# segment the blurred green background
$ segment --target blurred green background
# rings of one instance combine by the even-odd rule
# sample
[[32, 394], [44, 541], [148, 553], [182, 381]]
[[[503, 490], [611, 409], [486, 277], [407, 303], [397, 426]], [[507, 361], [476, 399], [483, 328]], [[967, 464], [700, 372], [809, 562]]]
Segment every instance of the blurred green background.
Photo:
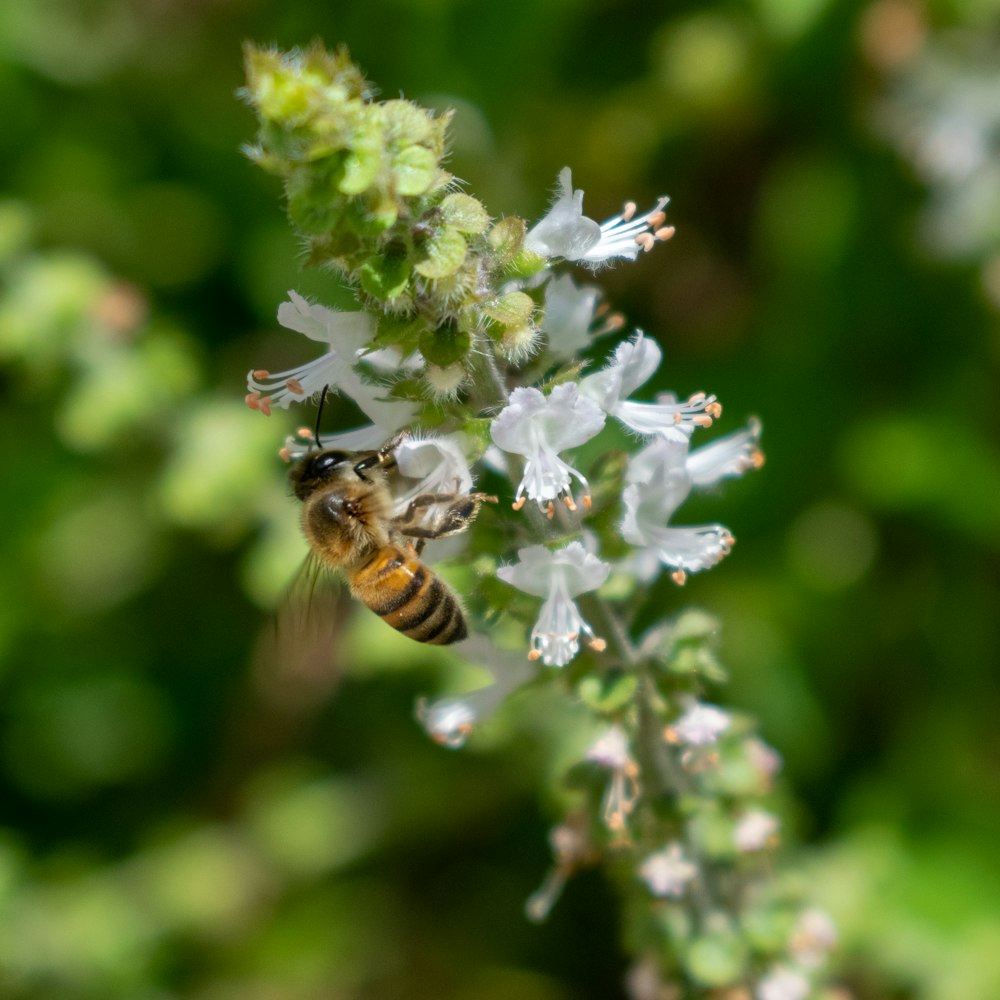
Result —
[[275, 451], [288, 427], [242, 406], [244, 372], [303, 358], [273, 319], [289, 287], [340, 306], [349, 301], [326, 274], [302, 273], [275, 182], [240, 156], [256, 125], [239, 100], [242, 43], [345, 43], [381, 92], [456, 110], [451, 168], [493, 212], [540, 216], [561, 166], [571, 165], [592, 217], [669, 192], [676, 240], [647, 258], [599, 275], [614, 305], [665, 345], [661, 389], [715, 391], [727, 408], [721, 431], [759, 414], [769, 463], [760, 474], [685, 508], [683, 521], [722, 520], [740, 541], [727, 563], [667, 596], [666, 614], [691, 602], [721, 616], [732, 683], [720, 698], [758, 714], [764, 736], [782, 752], [793, 802], [788, 839], [809, 844], [799, 863], [840, 926], [839, 978], [862, 1000], [987, 1000], [1000, 994], [1000, 753], [998, 688], [1000, 181], [1000, 56], [997, 0], [747, 0], [740, 2], [337, 0], [17, 0], [0, 6], [0, 451], [4, 470], [0, 512], [0, 996], [17, 1000], [352, 1000], [369, 997], [552, 1000], [622, 997], [614, 899], [596, 874], [576, 879], [546, 926], [529, 926], [521, 908], [549, 865], [545, 831], [559, 816], [536, 790], [550, 779], [550, 703], [529, 692], [460, 754], [431, 745], [412, 718], [414, 697], [469, 682], [460, 670], [331, 607], [327, 635], [303, 635], [294, 671], [267, 641], [268, 611], [302, 548]]

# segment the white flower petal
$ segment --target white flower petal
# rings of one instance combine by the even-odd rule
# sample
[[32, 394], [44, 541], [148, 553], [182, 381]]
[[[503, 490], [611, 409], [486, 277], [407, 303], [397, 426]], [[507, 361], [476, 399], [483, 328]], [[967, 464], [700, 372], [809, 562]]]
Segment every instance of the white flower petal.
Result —
[[765, 810], [757, 808], [751, 808], [744, 813], [737, 822], [734, 831], [734, 844], [740, 852], [751, 852], [761, 850], [771, 845], [779, 829], [779, 823], [776, 817]]
[[648, 380], [656, 372], [662, 358], [662, 351], [655, 341], [644, 336], [643, 331], [637, 331], [635, 337], [618, 345], [613, 358], [602, 370], [584, 378], [581, 382], [581, 392], [591, 397], [607, 412], [613, 412], [614, 408]]
[[684, 573], [697, 572], [710, 568], [722, 560], [731, 550], [734, 540], [726, 528], [720, 525], [676, 528], [668, 527], [645, 529], [640, 540], [636, 540], [623, 530], [626, 540], [654, 551], [663, 564]]
[[810, 982], [806, 976], [797, 970], [783, 966], [777, 966], [763, 978], [759, 981], [756, 992], [756, 1000], [807, 1000], [811, 992]]
[[743, 430], [718, 439], [691, 452], [686, 463], [693, 484], [700, 487], [713, 485], [724, 478], [742, 475], [750, 470], [759, 468], [763, 463], [763, 455], [759, 446], [761, 423], [755, 419]]
[[568, 274], [551, 278], [545, 289], [544, 314], [541, 330], [547, 339], [549, 352], [555, 359], [566, 360], [574, 358], [589, 346], [597, 332], [592, 329], [600, 290], [593, 286], [578, 286]]
[[601, 228], [598, 223], [584, 216], [582, 210], [583, 190], [573, 191], [570, 167], [565, 167], [559, 174], [559, 188], [557, 196], [546, 214], [528, 233], [525, 239], [525, 248], [546, 258], [560, 257], [570, 260], [577, 260], [599, 243], [601, 238]]
[[611, 726], [590, 746], [585, 755], [585, 759], [595, 763], [609, 770], [622, 770], [631, 763], [627, 734], [620, 726]]
[[698, 870], [696, 865], [687, 859], [679, 843], [673, 842], [660, 851], [647, 857], [639, 869], [639, 876], [655, 896], [662, 898], [679, 898], [683, 896], [687, 886], [697, 875]]
[[598, 588], [606, 581], [611, 566], [586, 550], [581, 542], [575, 541], [554, 552], [542, 545], [535, 545], [521, 548], [518, 553], [518, 563], [498, 569], [496, 576], [525, 593], [547, 598], [555, 585], [562, 586], [571, 598]]
[[676, 741], [688, 747], [701, 747], [713, 745], [718, 741], [719, 736], [729, 728], [731, 720], [727, 713], [715, 706], [706, 703], [694, 702], [669, 728]]
[[326, 344], [333, 350], [351, 360], [373, 340], [376, 324], [370, 313], [362, 311], [344, 312], [330, 309], [321, 305], [309, 303], [304, 297], [293, 291], [289, 291], [289, 301], [280, 305], [278, 311], [278, 322], [284, 327]]

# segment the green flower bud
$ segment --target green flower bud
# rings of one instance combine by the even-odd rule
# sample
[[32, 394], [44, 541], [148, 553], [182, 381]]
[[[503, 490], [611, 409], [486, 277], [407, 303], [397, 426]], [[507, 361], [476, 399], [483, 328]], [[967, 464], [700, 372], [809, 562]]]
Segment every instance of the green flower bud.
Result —
[[352, 138], [350, 151], [344, 163], [342, 176], [338, 185], [339, 191], [347, 195], [357, 195], [366, 191], [373, 185], [381, 170], [384, 141], [384, 137], [376, 123], [368, 121], [358, 128]]
[[462, 193], [454, 193], [447, 196], [442, 202], [440, 208], [446, 225], [463, 233], [476, 235], [484, 231], [489, 222], [489, 217], [484, 205], [473, 197]]
[[411, 145], [400, 151], [393, 160], [392, 167], [396, 191], [403, 196], [415, 196], [423, 194], [429, 190], [437, 178], [438, 168], [437, 158], [433, 152], [421, 145]]
[[495, 253], [497, 266], [506, 267], [511, 263], [522, 248], [527, 229], [525, 220], [513, 216], [499, 220], [491, 229], [488, 235], [488, 240]]
[[514, 291], [492, 300], [484, 305], [483, 310], [485, 314], [506, 327], [524, 326], [528, 323], [535, 308], [535, 303], [531, 296], [521, 291]]
[[441, 368], [446, 368], [462, 360], [468, 352], [471, 345], [471, 336], [466, 332], [448, 326], [426, 332], [420, 339], [420, 351], [428, 362]]
[[412, 268], [410, 263], [405, 257], [389, 256], [387, 257], [373, 257], [360, 267], [359, 272], [360, 283], [364, 292], [384, 302], [390, 302], [402, 296], [408, 289]]
[[453, 229], [442, 227], [424, 244], [424, 256], [413, 268], [424, 277], [433, 279], [444, 278], [457, 272], [464, 262], [468, 248], [465, 240], [461, 233]]
[[435, 123], [432, 114], [414, 103], [403, 99], [395, 99], [382, 102], [378, 105], [378, 112], [387, 141], [401, 148], [416, 144], [433, 146], [436, 142]]

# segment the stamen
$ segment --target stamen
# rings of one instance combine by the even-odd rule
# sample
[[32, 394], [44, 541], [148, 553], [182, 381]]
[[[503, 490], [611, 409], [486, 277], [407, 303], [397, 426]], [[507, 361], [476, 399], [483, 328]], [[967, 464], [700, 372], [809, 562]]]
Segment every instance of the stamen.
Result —
[[592, 500], [590, 494], [585, 494], [582, 499], [583, 504], [586, 510], [590, 511], [592, 504]]
[[622, 213], [622, 221], [627, 221], [631, 220], [637, 210], [637, 204], [633, 201], [627, 201], [624, 205]]
[[652, 234], [648, 232], [642, 232], [634, 237], [634, 242], [640, 246], [643, 251], [648, 252], [652, 249], [656, 241]]
[[676, 229], [673, 225], [658, 228], [655, 232], [655, 235], [657, 239], [664, 242], [670, 239], [675, 235]]
[[530, 661], [534, 662], [540, 659], [542, 655], [541, 651], [537, 648], [533, 648], [528, 652], [527, 657]]
[[431, 732], [431, 737], [438, 745], [453, 748], [461, 746], [473, 730], [473, 725], [468, 722], [463, 722], [458, 724], [452, 733], [436, 732]]
[[716, 401], [714, 401], [707, 406], [706, 407], [706, 412], [716, 419], [720, 418], [722, 414], [722, 404]]
[[263, 369], [258, 369], [251, 372], [252, 377], [257, 380], [261, 380], [269, 378], [270, 374], [269, 370]]
[[604, 325], [604, 329], [608, 332], [614, 332], [624, 327], [626, 323], [625, 316], [619, 313], [614, 313], [607, 318]]
[[245, 395], [245, 401], [249, 408], [260, 412], [267, 416], [271, 416], [271, 398], [267, 396], [262, 396], [258, 390]]
[[595, 637], [588, 642], [588, 646], [596, 652], [603, 653], [607, 647], [606, 641], [600, 637]]
[[286, 463], [291, 463], [291, 454], [288, 447], [286, 446], [280, 449], [278, 454], [281, 459]]
[[682, 568], [674, 571], [671, 575], [672, 579], [678, 586], [682, 586], [685, 584], [687, 577], [686, 571]]
[[647, 223], [649, 229], [654, 231], [661, 227], [666, 218], [666, 212], [660, 211], [650, 216], [650, 217]]
[[522, 496], [512, 503], [512, 509], [515, 511], [520, 511], [524, 506], [526, 502], [526, 498]]
[[762, 468], [766, 461], [764, 453], [760, 450], [754, 450], [750, 455], [750, 460], [752, 467], [756, 470]]
[[300, 396], [305, 395], [305, 392], [300, 382], [293, 378], [289, 378], [285, 384], [289, 391]]
[[549, 500], [546, 510], [546, 516], [548, 520], [553, 520], [555, 513], [555, 505], [553, 500]]
[[299, 427], [296, 432], [296, 436], [310, 440], [314, 439], [314, 433], [312, 429], [308, 427]]
[[546, 919], [559, 896], [566, 882], [568, 873], [565, 869], [558, 867], [552, 869], [547, 875], [541, 887], [529, 897], [525, 904], [525, 913], [528, 919], [536, 923], [542, 922]]
[[713, 421], [713, 417], [707, 413], [698, 414], [694, 415], [691, 419], [696, 426], [707, 428], [712, 426]]
[[577, 506], [572, 497], [568, 495], [562, 497], [566, 507], [572, 512], [576, 512]]

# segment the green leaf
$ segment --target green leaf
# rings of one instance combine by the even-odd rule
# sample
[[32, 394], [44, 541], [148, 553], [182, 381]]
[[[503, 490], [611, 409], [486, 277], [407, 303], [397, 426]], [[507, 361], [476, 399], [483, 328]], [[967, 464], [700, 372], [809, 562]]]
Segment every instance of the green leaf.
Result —
[[710, 987], [721, 987], [738, 982], [743, 976], [746, 953], [745, 945], [735, 933], [722, 931], [698, 937], [688, 948], [685, 957], [685, 965], [690, 976], [702, 985]]
[[633, 674], [618, 672], [599, 677], [591, 676], [583, 678], [578, 685], [577, 691], [582, 701], [593, 710], [604, 713], [613, 713], [626, 707], [633, 699], [638, 686], [638, 678]]

